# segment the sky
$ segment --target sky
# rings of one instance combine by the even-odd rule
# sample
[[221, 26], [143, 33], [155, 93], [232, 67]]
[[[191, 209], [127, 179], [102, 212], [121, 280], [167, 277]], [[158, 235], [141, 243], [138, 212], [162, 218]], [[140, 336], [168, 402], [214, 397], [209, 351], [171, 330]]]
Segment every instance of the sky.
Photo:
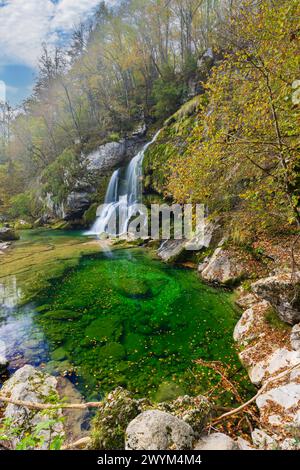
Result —
[[[43, 42], [53, 45], [58, 44], [70, 36], [73, 27], [93, 13], [100, 0], [0, 0], [0, 101], [6, 93], [6, 99], [13, 105], [21, 104], [22, 100], [30, 95], [37, 69], [37, 62], [41, 52], [41, 47]], [[106, 3], [115, 3], [110, 0]]]

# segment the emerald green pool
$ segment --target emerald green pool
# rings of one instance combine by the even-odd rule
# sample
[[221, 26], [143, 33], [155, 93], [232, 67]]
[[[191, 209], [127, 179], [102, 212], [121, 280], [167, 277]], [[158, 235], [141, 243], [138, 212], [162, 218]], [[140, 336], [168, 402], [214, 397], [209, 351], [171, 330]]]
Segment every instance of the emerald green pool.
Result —
[[[203, 285], [194, 271], [167, 265], [155, 259], [144, 249], [128, 249], [82, 256], [77, 265], [66, 269], [63, 275], [54, 279], [39, 293], [34, 302], [9, 312], [0, 322], [0, 331], [8, 344], [14, 337], [15, 344], [13, 348], [8, 347], [12, 368], [17, 367], [12, 354], [18, 346], [25, 357], [24, 362], [40, 366], [52, 373], [61, 373], [69, 376], [88, 399], [96, 398], [118, 386], [122, 386], [132, 391], [138, 396], [147, 396], [159, 400], [186, 393], [203, 393], [212, 387], [219, 378], [209, 369], [192, 362], [199, 358], [208, 361], [217, 360], [227, 363], [235, 370], [240, 367], [231, 335], [238, 316], [233, 307], [229, 293]], [[18, 326], [22, 340], [16, 343]], [[243, 390], [243, 372], [240, 383]]]

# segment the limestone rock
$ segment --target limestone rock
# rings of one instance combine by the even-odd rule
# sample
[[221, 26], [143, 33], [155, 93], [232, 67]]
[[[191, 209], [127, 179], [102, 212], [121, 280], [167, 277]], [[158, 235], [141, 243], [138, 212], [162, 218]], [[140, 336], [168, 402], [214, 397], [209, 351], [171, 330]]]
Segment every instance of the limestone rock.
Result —
[[293, 326], [290, 338], [291, 346], [295, 351], [300, 351], [300, 323]]
[[167, 402], [159, 404], [158, 406], [160, 410], [170, 413], [189, 424], [193, 429], [195, 433], [196, 437], [200, 436], [207, 422], [211, 416], [212, 411], [212, 407], [210, 403], [206, 397], [200, 395], [195, 397], [191, 397], [187, 395], [176, 398], [173, 402]]
[[265, 378], [278, 373], [286, 368], [296, 366], [294, 365], [300, 364], [300, 354], [295, 351], [290, 351], [285, 348], [278, 348], [269, 356], [265, 360], [261, 361], [252, 367], [249, 371], [250, 380], [256, 385], [258, 385], [263, 382]]
[[167, 262], [171, 262], [176, 261], [179, 257], [184, 251], [185, 240], [167, 240], [163, 242], [158, 250], [157, 254], [163, 261]]
[[234, 284], [242, 278], [244, 274], [244, 269], [238, 260], [236, 260], [234, 255], [230, 253], [221, 246], [219, 246], [215, 251], [213, 255], [208, 264], [201, 273], [201, 278], [206, 281], [211, 283], [215, 283], [223, 285]]
[[263, 301], [257, 303], [245, 311], [238, 322], [235, 327], [233, 336], [235, 341], [242, 345], [244, 345], [258, 336], [261, 332], [257, 330], [258, 325], [264, 321], [264, 316], [270, 305], [267, 301]]
[[292, 274], [290, 273], [283, 273], [257, 281], [251, 286], [254, 293], [260, 297], [270, 302], [273, 307], [275, 308], [278, 313], [280, 318], [285, 322], [293, 325], [300, 322], [300, 272]]
[[138, 415], [128, 426], [126, 430], [126, 442], [125, 446], [126, 450], [188, 450], [193, 448], [194, 432], [190, 425], [174, 416], [165, 412], [157, 410], [148, 410]]
[[273, 437], [269, 435], [264, 431], [259, 429], [255, 429], [252, 433], [251, 435], [254, 445], [260, 449], [267, 450], [274, 450], [278, 449], [278, 445], [277, 440]]
[[129, 392], [119, 387], [108, 395], [104, 401], [103, 406], [97, 413], [93, 421], [92, 428], [92, 443], [91, 448], [102, 450], [108, 449], [113, 450], [120, 450], [124, 449], [125, 435], [126, 428], [133, 419], [142, 412], [142, 407], [143, 401], [134, 399]]
[[195, 445], [194, 448], [196, 450], [215, 450], [219, 451], [228, 450], [237, 450], [237, 444], [233, 439], [226, 435], [218, 432], [219, 433], [213, 433], [207, 436], [202, 437]]
[[[21, 434], [11, 436], [10, 441], [12, 448], [15, 448], [28, 432], [30, 434], [36, 433], [39, 439], [42, 439], [34, 448], [47, 449], [50, 443], [56, 436], [63, 437], [64, 433], [63, 423], [58, 419], [62, 417], [61, 410], [57, 410], [54, 414], [48, 415], [43, 411], [33, 410], [11, 404], [8, 404], [4, 411], [4, 418], [10, 420], [10, 429], [21, 428]], [[9, 396], [12, 400], [21, 400], [36, 403], [48, 402], [50, 396], [56, 395], [56, 388], [57, 382], [56, 378], [52, 377], [37, 370], [30, 365], [26, 365], [17, 371], [9, 380], [5, 382], [1, 390], [1, 394]], [[45, 425], [45, 429], [42, 428], [37, 432], [37, 425], [41, 426], [41, 423], [46, 423], [54, 418], [57, 421], [50, 428]]]

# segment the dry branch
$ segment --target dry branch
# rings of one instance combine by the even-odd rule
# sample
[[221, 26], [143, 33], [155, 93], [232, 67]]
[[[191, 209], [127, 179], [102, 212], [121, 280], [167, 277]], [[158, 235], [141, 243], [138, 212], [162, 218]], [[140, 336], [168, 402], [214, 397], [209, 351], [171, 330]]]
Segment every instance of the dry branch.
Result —
[[214, 424], [218, 423], [223, 420], [240, 412], [247, 407], [257, 399], [267, 388], [270, 384], [271, 383], [282, 378], [293, 370], [300, 367], [300, 363], [299, 363], [294, 366], [269, 379], [260, 389], [255, 396], [240, 406], [222, 415], [215, 420], [214, 420], [212, 424]]

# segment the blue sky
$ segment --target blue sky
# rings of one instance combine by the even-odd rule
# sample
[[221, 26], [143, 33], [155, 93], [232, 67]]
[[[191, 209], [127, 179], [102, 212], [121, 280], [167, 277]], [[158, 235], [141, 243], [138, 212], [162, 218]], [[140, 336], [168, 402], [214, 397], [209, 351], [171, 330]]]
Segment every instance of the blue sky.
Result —
[[[0, 0], [0, 80], [6, 84], [6, 98], [14, 105], [18, 104], [31, 93], [33, 83], [37, 68], [37, 61], [41, 51], [42, 42], [46, 42], [53, 46], [68, 38], [74, 26], [89, 17], [101, 0]], [[112, 4], [115, 0], [108, 0], [107, 4]], [[0, 85], [0, 90], [4, 87]]]

